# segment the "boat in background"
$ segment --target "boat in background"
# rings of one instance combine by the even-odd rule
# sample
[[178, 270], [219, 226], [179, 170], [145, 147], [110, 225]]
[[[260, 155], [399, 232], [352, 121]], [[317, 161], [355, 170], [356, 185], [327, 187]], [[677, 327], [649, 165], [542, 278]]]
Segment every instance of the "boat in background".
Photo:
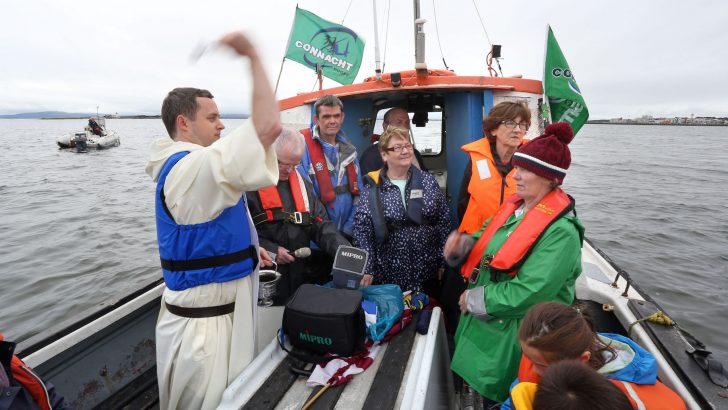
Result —
[[96, 120], [102, 130], [102, 135], [94, 134], [89, 125], [85, 125], [83, 132], [73, 132], [65, 134], [57, 139], [57, 143], [60, 149], [76, 148], [77, 152], [85, 152], [89, 149], [105, 149], [120, 146], [120, 139], [118, 135], [115, 131], [106, 129], [105, 118], [99, 116]]

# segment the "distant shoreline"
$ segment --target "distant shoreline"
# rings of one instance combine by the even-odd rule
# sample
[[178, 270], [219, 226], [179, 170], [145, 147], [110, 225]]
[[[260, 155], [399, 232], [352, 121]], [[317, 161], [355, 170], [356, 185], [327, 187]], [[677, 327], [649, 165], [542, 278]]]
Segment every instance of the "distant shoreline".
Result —
[[614, 122], [595, 120], [597, 121], [587, 121], [587, 124], [602, 125], [628, 125], [651, 126], [696, 126], [705, 127], [703, 126], [711, 127], [715, 127], [728, 126], [728, 124], [680, 124], [682, 123], [674, 124], [652, 124], [648, 123], [626, 122]]
[[[159, 119], [162, 117], [159, 115], [134, 115], [132, 116], [122, 116], [110, 118], [102, 117], [107, 120], [112, 119]], [[89, 117], [42, 117], [36, 119], [47, 120], [87, 120]], [[35, 119], [33, 118], [27, 118], [30, 119]]]
[[[728, 126], [728, 123], [718, 124], [684, 123], [655, 123], [633, 122], [612, 122], [609, 120], [589, 120], [585, 124], [602, 125], [629, 125], [652, 126], [686, 126], [715, 127]], [[5, 116], [0, 116], [0, 120], [5, 119], [24, 119], [47, 120], [87, 120], [90, 116], [66, 117], [21, 117], [9, 118]], [[128, 119], [161, 119], [161, 115], [126, 115], [115, 117], [102, 117], [107, 120]], [[250, 117], [240, 114], [222, 114], [221, 119], [246, 119]], [[438, 118], [431, 118], [430, 121], [442, 121]]]
[[[0, 120], [7, 119], [15, 120], [20, 119], [45, 120], [87, 120], [92, 117], [97, 117], [94, 115], [83, 115], [68, 117], [70, 116], [50, 116], [46, 117], [44, 116], [34, 117], [30, 116], [26, 117], [22, 116], [6, 116], [0, 116]], [[161, 115], [125, 115], [110, 117], [101, 116], [101, 118], [106, 120], [129, 119], [161, 119]], [[242, 114], [222, 114], [221, 119], [246, 119], [250, 117]]]
[[[107, 120], [126, 119], [161, 119], [161, 115], [135, 115], [131, 116], [122, 116], [110, 118], [101, 117]], [[80, 119], [85, 120], [89, 118], [87, 117], [68, 118], [64, 117], [43, 117], [37, 119], [46, 120], [76, 120]], [[220, 119], [244, 119], [249, 118], [241, 115], [234, 115], [230, 116], [222, 115]]]

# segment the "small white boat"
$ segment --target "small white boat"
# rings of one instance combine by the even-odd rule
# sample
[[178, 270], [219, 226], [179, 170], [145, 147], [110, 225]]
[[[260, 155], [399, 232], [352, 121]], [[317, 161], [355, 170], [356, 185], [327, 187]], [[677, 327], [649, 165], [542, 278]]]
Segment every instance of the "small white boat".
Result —
[[103, 131], [101, 135], [94, 134], [90, 126], [85, 126], [83, 132], [73, 132], [65, 134], [57, 139], [58, 146], [63, 149], [74, 148], [79, 152], [84, 152], [89, 149], [105, 149], [118, 146], [120, 145], [120, 139], [118, 135], [115, 131], [106, 129], [104, 118], [97, 118], [97, 122]]

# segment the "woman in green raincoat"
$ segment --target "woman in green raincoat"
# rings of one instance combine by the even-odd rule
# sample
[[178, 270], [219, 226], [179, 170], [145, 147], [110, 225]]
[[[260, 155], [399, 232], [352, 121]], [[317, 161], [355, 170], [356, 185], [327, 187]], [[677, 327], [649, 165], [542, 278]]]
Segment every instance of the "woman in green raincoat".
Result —
[[521, 352], [516, 336], [522, 319], [533, 305], [546, 301], [556, 301], [571, 305], [575, 294], [575, 282], [581, 271], [581, 247], [584, 229], [575, 214], [574, 201], [559, 188], [571, 161], [568, 144], [573, 138], [573, 131], [567, 123], [557, 123], [546, 127], [545, 133], [517, 151], [513, 158], [517, 194], [506, 200], [497, 213], [485, 223], [482, 229], [471, 236], [452, 232], [443, 251], [448, 262], [468, 257], [461, 270], [468, 283], [468, 288], [460, 297], [459, 303], [462, 314], [455, 336], [456, 345], [451, 368], [477, 392], [492, 401], [501, 402], [507, 398], [509, 385], [517, 374]]

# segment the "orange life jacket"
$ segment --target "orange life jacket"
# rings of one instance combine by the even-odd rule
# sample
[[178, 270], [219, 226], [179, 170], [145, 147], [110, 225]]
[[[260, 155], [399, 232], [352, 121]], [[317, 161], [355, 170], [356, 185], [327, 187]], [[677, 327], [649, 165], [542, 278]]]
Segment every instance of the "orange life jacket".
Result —
[[[11, 361], [11, 369], [12, 377], [23, 386], [23, 387], [31, 396], [41, 410], [51, 410], [50, 399], [44, 383], [21, 359], [14, 355], [13, 354]], [[4, 336], [0, 332], [0, 341], [4, 341]]]
[[[512, 169], [504, 178], [498, 170], [487, 138], [482, 138], [460, 148], [470, 155], [471, 165], [471, 178], [467, 188], [470, 195], [469, 202], [458, 230], [465, 233], [472, 234], [478, 231], [486, 220], [496, 212], [505, 199], [516, 193], [516, 186], [513, 176], [514, 172]], [[480, 164], [486, 164], [489, 177], [484, 179], [480, 178], [481, 173], [478, 167], [478, 161], [485, 161]]]
[[[321, 143], [313, 139], [311, 130], [307, 128], [299, 131], [304, 135], [315, 174], [318, 183], [321, 199], [323, 203], [331, 207], [333, 206], [333, 202], [336, 198], [336, 194], [332, 185], [326, 160]], [[357, 180], [357, 175], [354, 161], [346, 166], [349, 188], [352, 195], [357, 196], [360, 194]]]
[[281, 197], [276, 186], [267, 187], [258, 191], [264, 213], [252, 217], [253, 221], [256, 226], [264, 222], [279, 221], [284, 221], [301, 225], [307, 225], [311, 223], [311, 208], [308, 199], [308, 193], [304, 181], [294, 167], [289, 177], [288, 181], [294, 201], [296, 211], [292, 213], [284, 211]]
[[684, 402], [678, 394], [658, 380], [654, 385], [642, 385], [618, 380], [608, 379], [615, 385], [627, 396], [634, 408], [659, 409], [686, 410], [686, 406]]
[[[673, 390], [666, 386], [658, 380], [654, 385], [644, 384], [638, 384], [630, 382], [612, 379], [608, 379], [625, 394], [630, 401], [634, 408], [661, 409], [665, 409], [684, 410], [686, 407], [684, 401]], [[533, 363], [524, 355], [522, 355], [518, 373], [518, 378], [519, 382], [526, 382], [539, 383], [540, 377], [533, 369]], [[640, 407], [638, 403], [642, 404]]]
[[493, 272], [504, 272], [514, 277], [529, 255], [532, 248], [549, 226], [561, 217], [574, 209], [574, 200], [558, 187], [550, 192], [532, 209], [524, 215], [523, 219], [506, 240], [496, 254], [491, 256], [485, 254], [487, 246], [495, 233], [521, 205], [523, 201], [518, 195], [514, 195], [507, 199], [488, 224], [467, 258], [461, 269], [461, 273], [464, 278], [468, 279], [474, 271], [478, 270], [481, 260], [485, 259], [488, 268]]

